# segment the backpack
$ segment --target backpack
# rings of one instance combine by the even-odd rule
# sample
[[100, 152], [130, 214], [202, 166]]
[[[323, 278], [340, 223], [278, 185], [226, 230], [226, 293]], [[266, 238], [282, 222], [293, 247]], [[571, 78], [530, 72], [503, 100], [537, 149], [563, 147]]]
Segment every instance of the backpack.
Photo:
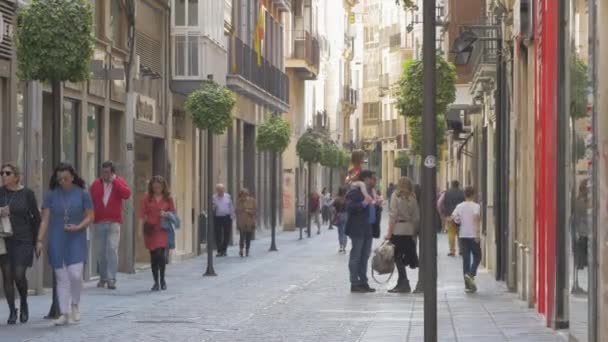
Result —
[[395, 248], [393, 244], [388, 241], [384, 241], [379, 247], [375, 249], [373, 258], [372, 259], [372, 277], [377, 283], [381, 283], [375, 277], [374, 272], [375, 272], [381, 275], [390, 274], [388, 278], [384, 283], [387, 283], [391, 278], [393, 274], [395, 266], [394, 261], [394, 256]]

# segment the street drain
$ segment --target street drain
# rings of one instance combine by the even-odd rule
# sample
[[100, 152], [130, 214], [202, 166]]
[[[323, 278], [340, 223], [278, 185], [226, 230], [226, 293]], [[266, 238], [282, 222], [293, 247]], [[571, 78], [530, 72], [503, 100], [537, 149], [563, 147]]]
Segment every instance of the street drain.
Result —
[[184, 320], [137, 320], [139, 321], [134, 321], [134, 323], [151, 324], [191, 324], [195, 322]]

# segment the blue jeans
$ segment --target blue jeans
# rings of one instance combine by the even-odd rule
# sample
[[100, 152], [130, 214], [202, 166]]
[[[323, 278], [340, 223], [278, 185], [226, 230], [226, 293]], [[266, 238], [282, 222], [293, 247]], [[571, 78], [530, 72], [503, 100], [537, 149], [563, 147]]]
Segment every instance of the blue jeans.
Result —
[[[466, 275], [476, 276], [478, 267], [481, 261], [481, 250], [480, 243], [475, 241], [475, 239], [471, 238], [460, 238], [460, 245], [462, 253], [463, 261], [463, 274]], [[472, 261], [470, 260], [472, 255]]]
[[120, 224], [116, 223], [104, 222], [95, 225], [95, 239], [97, 262], [97, 266], [101, 281], [110, 281], [115, 282], [118, 265], [118, 250], [120, 238]]
[[373, 238], [371, 237], [351, 237], [351, 241], [352, 247], [350, 253], [349, 263], [350, 281], [352, 286], [364, 286], [368, 285], [367, 270], [368, 262], [371, 252], [372, 242]]
[[347, 217], [347, 213], [338, 213], [337, 227], [338, 232], [339, 244], [342, 247], [346, 247], [347, 243], [347, 237], [345, 231]]

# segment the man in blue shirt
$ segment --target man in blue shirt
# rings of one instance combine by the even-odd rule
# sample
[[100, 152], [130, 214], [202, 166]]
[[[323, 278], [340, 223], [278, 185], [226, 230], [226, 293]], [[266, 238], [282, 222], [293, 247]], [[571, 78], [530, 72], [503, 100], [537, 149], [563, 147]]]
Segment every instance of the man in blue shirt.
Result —
[[[348, 218], [346, 225], [346, 233], [351, 239], [352, 249], [351, 247], [349, 262], [349, 268], [351, 287], [351, 292], [360, 293], [375, 292], [375, 289], [371, 288], [368, 283], [367, 272], [368, 261], [371, 253], [372, 241], [372, 225], [376, 219], [375, 211], [376, 209], [373, 200], [366, 199], [360, 188], [355, 185], [348, 193], [346, 197]], [[359, 176], [360, 180], [364, 182], [370, 192], [373, 185], [373, 180], [374, 172], [367, 170], [362, 170]]]

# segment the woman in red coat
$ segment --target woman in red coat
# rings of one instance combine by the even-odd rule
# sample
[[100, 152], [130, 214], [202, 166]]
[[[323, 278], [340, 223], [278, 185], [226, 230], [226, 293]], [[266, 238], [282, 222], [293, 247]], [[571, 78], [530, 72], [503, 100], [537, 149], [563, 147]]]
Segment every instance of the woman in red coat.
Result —
[[148, 191], [142, 201], [139, 214], [141, 223], [139, 231], [144, 240], [145, 246], [150, 252], [151, 267], [154, 281], [151, 291], [166, 290], [165, 273], [165, 267], [167, 263], [168, 234], [167, 231], [161, 228], [161, 219], [166, 216], [169, 212], [175, 212], [174, 202], [170, 195], [166, 180], [160, 176], [155, 176], [148, 182]]

